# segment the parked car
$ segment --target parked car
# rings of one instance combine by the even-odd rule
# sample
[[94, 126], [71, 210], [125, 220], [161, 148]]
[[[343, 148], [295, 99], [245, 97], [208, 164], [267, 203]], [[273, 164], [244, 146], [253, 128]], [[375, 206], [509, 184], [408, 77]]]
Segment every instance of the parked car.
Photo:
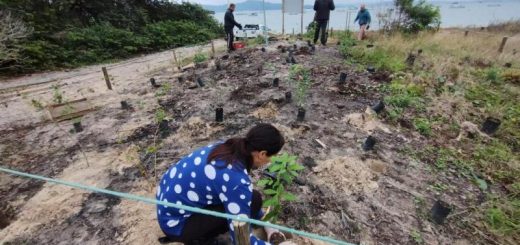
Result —
[[265, 27], [264, 25], [254, 24], [247, 24], [245, 25], [244, 25], [242, 30], [238, 30], [238, 28], [235, 32], [235, 36], [237, 39], [248, 38], [255, 38], [263, 35], [264, 31], [270, 31], [270, 29]]

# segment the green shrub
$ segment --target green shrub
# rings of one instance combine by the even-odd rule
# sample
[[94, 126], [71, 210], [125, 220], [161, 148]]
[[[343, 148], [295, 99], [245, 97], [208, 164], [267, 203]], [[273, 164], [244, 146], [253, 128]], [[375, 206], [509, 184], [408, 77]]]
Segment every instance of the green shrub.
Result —
[[510, 199], [501, 199], [495, 201], [493, 207], [487, 209], [485, 214], [486, 222], [490, 227], [492, 231], [498, 235], [507, 235], [520, 236], [520, 200], [518, 199], [508, 198]]
[[194, 58], [193, 59], [194, 63], [201, 63], [205, 62], [208, 58], [205, 54], [198, 52], [200, 53], [195, 54]]
[[398, 27], [407, 32], [411, 32], [416, 33], [422, 30], [429, 29], [438, 28], [440, 25], [441, 16], [440, 15], [440, 8], [428, 3], [424, 0], [419, 0], [417, 4], [414, 4], [414, 0], [395, 0], [394, 3], [398, 11], [399, 18], [396, 19], [397, 24], [392, 25]]
[[421, 134], [425, 136], [430, 136], [431, 134], [431, 125], [429, 120], [425, 118], [417, 118], [413, 121], [415, 129]]

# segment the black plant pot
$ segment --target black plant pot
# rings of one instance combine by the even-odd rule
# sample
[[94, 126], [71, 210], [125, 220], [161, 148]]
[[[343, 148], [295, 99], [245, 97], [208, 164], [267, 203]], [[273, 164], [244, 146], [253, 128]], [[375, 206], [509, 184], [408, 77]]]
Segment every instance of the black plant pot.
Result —
[[376, 105], [372, 106], [372, 110], [376, 112], [378, 114], [384, 110], [385, 106], [384, 102], [383, 101], [379, 101]]
[[294, 44], [293, 47], [295, 51], [296, 51], [298, 47], [296, 46], [298, 45]]
[[262, 47], [261, 50], [262, 52], [266, 52], [266, 51], [265, 47]]
[[279, 78], [274, 78], [273, 83], [273, 87], [278, 87], [279, 85]]
[[200, 87], [204, 87], [204, 85], [205, 85], [203, 80], [201, 80], [203, 79], [199, 77], [198, 79], [197, 77], [197, 83], [199, 86]]
[[285, 53], [286, 52], [286, 48], [284, 47], [281, 48], [281, 53]]
[[183, 83], [184, 81], [184, 77], [183, 76], [179, 76], [178, 79], [179, 83]]
[[311, 47], [311, 51], [314, 52], [315, 52], [316, 48], [315, 45], [312, 45]]
[[375, 46], [373, 44], [369, 44], [365, 47], [369, 48], [373, 48]]
[[340, 40], [339, 42], [338, 40], [337, 45], [340, 46], [341, 44]]
[[363, 150], [366, 151], [373, 150], [374, 147], [376, 143], [376, 141], [375, 137], [371, 136], [368, 136], [364, 142], [362, 146]]
[[413, 66], [415, 61], [416, 57], [414, 54], [410, 53], [407, 58], [406, 60], [406, 64], [409, 66]]
[[508, 62], [507, 64], [506, 62], [504, 66], [507, 68], [511, 68], [512, 67], [512, 63]]
[[432, 219], [435, 223], [439, 224], [443, 224], [446, 218], [452, 210], [447, 203], [437, 200], [434, 204], [431, 210], [431, 213]]
[[292, 94], [289, 90], [289, 92], [286, 92], [285, 95], [285, 99], [289, 104], [292, 100]]
[[216, 120], [215, 118], [216, 122], [223, 122], [223, 118], [224, 120], [223, 115], [224, 117], [223, 112], [223, 108], [222, 107], [216, 108]]
[[286, 57], [286, 63], [289, 64], [291, 63], [291, 58], [290, 57]]
[[293, 64], [297, 64], [297, 62], [294, 56], [291, 56], [291, 63]]
[[482, 129], [483, 132], [490, 135], [496, 132], [501, 124], [501, 120], [495, 118], [489, 117], [488, 117], [483, 124]]
[[306, 112], [307, 111], [303, 108], [299, 108], [298, 111], [297, 117], [297, 121], [301, 122], [304, 121]]
[[307, 40], [307, 44], [310, 48], [312, 44], [310, 40]]
[[121, 101], [120, 104], [121, 104], [121, 108], [124, 110], [129, 110], [130, 108], [130, 104], [129, 106], [128, 102], [124, 101]]
[[368, 65], [367, 70], [369, 73], [374, 73], [375, 72], [375, 68], [373, 66], [369, 66]]
[[156, 81], [155, 78], [150, 78], [150, 82], [152, 86], [158, 88], [156, 87], [160, 87], [157, 83], [156, 85]]
[[342, 84], [346, 83], [347, 75], [346, 73], [342, 72], [340, 75], [339, 83]]
[[74, 122], [73, 124], [74, 130], [77, 134], [78, 133], [83, 131], [83, 126], [82, 128], [81, 122]]
[[162, 132], [166, 132], [169, 128], [169, 121], [167, 120], [162, 120], [159, 125], [159, 130]]
[[421, 49], [419, 49], [418, 52], [418, 54], [422, 54], [423, 50]]

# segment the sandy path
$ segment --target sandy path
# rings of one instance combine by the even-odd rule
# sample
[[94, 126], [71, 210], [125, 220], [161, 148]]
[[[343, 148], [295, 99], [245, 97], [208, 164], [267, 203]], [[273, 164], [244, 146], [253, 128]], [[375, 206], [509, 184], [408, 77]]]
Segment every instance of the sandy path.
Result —
[[[95, 106], [105, 106], [111, 104], [119, 107], [119, 101], [127, 98], [128, 90], [141, 88], [149, 85], [150, 76], [160, 70], [167, 69], [172, 75], [178, 70], [173, 68], [174, 64], [172, 50], [169, 50], [115, 63], [89, 66], [68, 71], [61, 71], [33, 74], [10, 79], [0, 82], [0, 107], [5, 108], [0, 116], [0, 130], [8, 127], [14, 123], [18, 125], [38, 122], [47, 117], [44, 111], [39, 111], [30, 103], [33, 99], [44, 105], [52, 104], [53, 92], [52, 86], [58, 86], [65, 100], [69, 101], [81, 98], [86, 98]], [[178, 59], [184, 59], [192, 56], [199, 51], [211, 53], [211, 45], [206, 45], [180, 48], [176, 49]], [[101, 69], [104, 65], [107, 69], [114, 89], [108, 91]], [[220, 51], [225, 45], [225, 40], [214, 40], [215, 48]]]

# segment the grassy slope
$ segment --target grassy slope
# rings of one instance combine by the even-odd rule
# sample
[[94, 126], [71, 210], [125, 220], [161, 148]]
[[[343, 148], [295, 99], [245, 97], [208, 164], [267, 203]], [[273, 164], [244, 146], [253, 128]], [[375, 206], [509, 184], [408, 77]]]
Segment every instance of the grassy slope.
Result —
[[[353, 40], [343, 36], [341, 49], [348, 62], [358, 66], [360, 70], [369, 64], [391, 73], [392, 83], [380, 87], [388, 93], [384, 99], [387, 105], [387, 113], [382, 116], [389, 122], [420, 133], [424, 143], [421, 147], [413, 146], [403, 152], [430, 165], [434, 173], [441, 175], [456, 172], [459, 178], [467, 178], [481, 188], [484, 200], [476, 203], [468, 203], [468, 210], [455, 224], [469, 233], [483, 233], [482, 235], [500, 243], [513, 244], [520, 240], [520, 134], [520, 56], [515, 50], [520, 50], [519, 22], [495, 26], [487, 31], [471, 30], [466, 37], [463, 30], [443, 30], [437, 33], [424, 33], [414, 36], [395, 35], [386, 37], [379, 34], [372, 34], [368, 40], [351, 47]], [[473, 122], [479, 129], [488, 116], [499, 118], [502, 124], [496, 134], [491, 137], [477, 133], [467, 133]], [[503, 53], [499, 54], [497, 50], [503, 36], [511, 36]], [[419, 49], [423, 49], [412, 66], [406, 64], [406, 59], [409, 53], [417, 54]], [[375, 44], [373, 48], [366, 48], [367, 43]], [[505, 63], [512, 63], [510, 68], [505, 67]], [[459, 134], [463, 136], [457, 140]]]

